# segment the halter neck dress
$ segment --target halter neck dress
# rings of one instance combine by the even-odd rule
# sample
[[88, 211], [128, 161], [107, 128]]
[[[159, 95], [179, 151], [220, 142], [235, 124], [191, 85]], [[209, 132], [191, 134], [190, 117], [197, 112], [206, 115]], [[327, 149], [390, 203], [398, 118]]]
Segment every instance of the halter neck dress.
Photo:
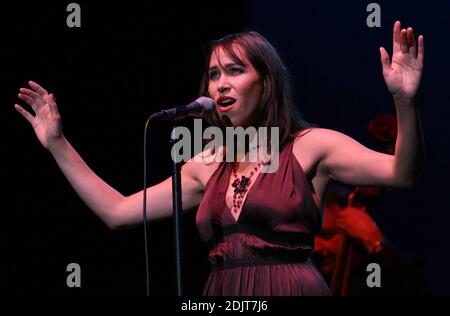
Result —
[[203, 290], [203, 296], [257, 296], [330, 295], [329, 289], [321, 275], [309, 257], [314, 245], [314, 237], [320, 231], [322, 222], [321, 211], [313, 197], [313, 187], [292, 151], [293, 140], [284, 146], [280, 153], [278, 170], [273, 173], [259, 173], [247, 193], [239, 218], [235, 219], [226, 203], [225, 198], [232, 171], [232, 163], [221, 162], [206, 185], [203, 198], [198, 209], [196, 219], [197, 228], [201, 239], [208, 244], [210, 250], [208, 258], [211, 265], [211, 271]]

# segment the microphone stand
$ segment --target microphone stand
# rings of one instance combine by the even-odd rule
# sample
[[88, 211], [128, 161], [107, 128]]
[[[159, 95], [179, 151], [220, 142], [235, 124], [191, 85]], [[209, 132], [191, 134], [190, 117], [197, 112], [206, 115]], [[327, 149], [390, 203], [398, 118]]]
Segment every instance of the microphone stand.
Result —
[[[181, 194], [182, 190], [181, 183], [181, 165], [173, 160], [174, 157], [172, 157], [172, 195], [173, 203], [174, 225], [174, 234], [175, 256], [176, 278], [177, 296], [181, 297], [183, 292], [182, 265], [182, 201]], [[171, 148], [180, 139], [174, 138], [174, 131], [176, 127], [176, 124], [174, 124], [170, 139]]]
[[[172, 194], [173, 204], [174, 226], [175, 265], [176, 269], [176, 278], [177, 296], [182, 296], [183, 292], [182, 263], [182, 208], [181, 163], [177, 163], [172, 158]], [[174, 133], [177, 126], [176, 122], [185, 118], [191, 115], [198, 116], [204, 116], [213, 110], [215, 106], [214, 100], [206, 97], [200, 97], [195, 101], [185, 106], [165, 110], [152, 114], [146, 123], [144, 138], [144, 148], [146, 148], [147, 132], [148, 123], [153, 120], [164, 120], [171, 119], [173, 125], [170, 143], [171, 147], [180, 140], [174, 137]], [[147, 220], [146, 209], [146, 160], [146, 150], [144, 150], [144, 189], [143, 210], [144, 224]], [[146, 257], [147, 295], [149, 295], [149, 278], [147, 242], [147, 233], [146, 226], [144, 226], [145, 245]]]

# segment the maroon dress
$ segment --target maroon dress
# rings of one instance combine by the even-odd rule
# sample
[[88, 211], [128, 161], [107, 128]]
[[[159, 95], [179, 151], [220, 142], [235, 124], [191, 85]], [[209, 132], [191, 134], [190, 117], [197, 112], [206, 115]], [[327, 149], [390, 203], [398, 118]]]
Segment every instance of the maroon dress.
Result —
[[200, 238], [210, 246], [209, 259], [212, 269], [204, 288], [203, 295], [214, 296], [220, 295], [233, 296], [307, 295], [330, 295], [330, 291], [321, 275], [309, 257], [314, 245], [314, 238], [321, 228], [321, 213], [312, 195], [313, 186], [305, 175], [301, 166], [292, 151], [293, 142], [289, 142], [280, 152], [278, 171], [272, 173], [259, 173], [254, 184], [248, 192], [237, 222], [226, 204], [225, 199], [232, 170], [232, 163], [222, 162], [212, 175], [205, 188], [204, 196], [198, 209], [196, 220]]

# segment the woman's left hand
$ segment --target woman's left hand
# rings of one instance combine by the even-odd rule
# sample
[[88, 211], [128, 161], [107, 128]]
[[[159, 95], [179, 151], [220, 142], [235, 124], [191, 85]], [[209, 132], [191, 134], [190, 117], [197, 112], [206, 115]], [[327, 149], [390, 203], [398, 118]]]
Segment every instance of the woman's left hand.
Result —
[[418, 46], [416, 43], [413, 30], [411, 27], [401, 30], [400, 22], [396, 21], [394, 25], [393, 34], [393, 46], [392, 63], [388, 54], [384, 48], [380, 47], [381, 60], [383, 71], [383, 75], [388, 88], [393, 95], [395, 99], [412, 99], [415, 97], [420, 84], [423, 66], [424, 52], [424, 38], [421, 34], [418, 38]]

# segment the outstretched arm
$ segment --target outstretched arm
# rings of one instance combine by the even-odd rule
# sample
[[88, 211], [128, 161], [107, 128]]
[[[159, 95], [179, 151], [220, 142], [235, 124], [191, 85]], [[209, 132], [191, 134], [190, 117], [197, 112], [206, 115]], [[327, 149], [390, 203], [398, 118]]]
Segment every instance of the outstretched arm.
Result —
[[[112, 187], [92, 171], [66, 139], [62, 139], [60, 143], [52, 147], [51, 152], [62, 172], [80, 197], [90, 209], [112, 229], [135, 224], [142, 222], [143, 192], [140, 191], [128, 196], [124, 196]], [[170, 177], [163, 182], [147, 188], [147, 220], [153, 220], [162, 219], [172, 216], [173, 211], [172, 200], [172, 178]], [[187, 162], [183, 167], [181, 171], [181, 178], [183, 190], [182, 201], [184, 211], [185, 210], [191, 209], [199, 205], [202, 195], [202, 188], [201, 183], [195, 178], [195, 170], [199, 164], [192, 162]]]
[[394, 23], [393, 38], [393, 47], [392, 62], [384, 48], [380, 48], [383, 75], [388, 88], [393, 96], [397, 112], [398, 128], [395, 155], [389, 155], [370, 150], [349, 137], [342, 134], [328, 130], [322, 130], [321, 145], [323, 157], [323, 164], [330, 177], [345, 183], [357, 185], [382, 185], [396, 187], [407, 187], [416, 183], [422, 174], [424, 161], [423, 137], [416, 100], [416, 96], [422, 75], [424, 52], [424, 36], [419, 36], [417, 46], [412, 28], [401, 30], [400, 22]]
[[[61, 120], [54, 97], [38, 84], [30, 80], [29, 84], [31, 89], [25, 88], [20, 88], [19, 98], [31, 106], [34, 115], [19, 105], [15, 105], [16, 110], [31, 124], [37, 137], [43, 146], [50, 151], [64, 175], [80, 197], [96, 215], [100, 218], [111, 228], [134, 224], [142, 221], [143, 191], [128, 196], [124, 196], [109, 185], [92, 171], [63, 135]], [[164, 181], [147, 189], [148, 199], [147, 203], [149, 220], [164, 218], [172, 215], [172, 192], [171, 177]], [[183, 192], [182, 200], [184, 209], [189, 209], [198, 205], [201, 199], [203, 187], [196, 177], [199, 165], [189, 161], [182, 168], [181, 177]]]
[[417, 45], [414, 35], [414, 31], [411, 27], [401, 30], [401, 25], [398, 20], [394, 25], [393, 36], [393, 46], [392, 63], [389, 59], [389, 56], [384, 48], [380, 48], [383, 75], [388, 88], [392, 94], [394, 99], [397, 112], [398, 126], [398, 134], [396, 143], [395, 160], [394, 159], [396, 176], [403, 181], [407, 186], [416, 183], [423, 170], [424, 158], [423, 137], [416, 98], [422, 75], [424, 55], [424, 37], [420, 34]]

